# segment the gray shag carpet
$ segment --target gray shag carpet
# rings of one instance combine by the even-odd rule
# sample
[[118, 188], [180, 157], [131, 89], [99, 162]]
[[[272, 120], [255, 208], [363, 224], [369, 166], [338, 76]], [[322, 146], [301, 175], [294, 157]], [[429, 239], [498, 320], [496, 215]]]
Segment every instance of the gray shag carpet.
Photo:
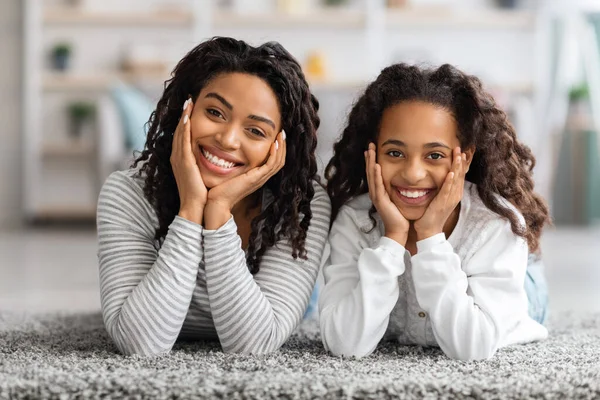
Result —
[[28, 315], [0, 312], [0, 399], [66, 398], [170, 398], [284, 399], [319, 398], [369, 399], [406, 398], [600, 398], [600, 314], [580, 318], [567, 314], [556, 316], [550, 322], [550, 338], [543, 342], [501, 349], [490, 361], [462, 362], [448, 359], [439, 349], [397, 345], [392, 343], [382, 344], [372, 356], [360, 360], [336, 358], [324, 352], [315, 321], [305, 322], [279, 352], [264, 356], [241, 356], [222, 353], [217, 343], [178, 343], [170, 354], [152, 358], [119, 355], [105, 332], [100, 314], [42, 315]]

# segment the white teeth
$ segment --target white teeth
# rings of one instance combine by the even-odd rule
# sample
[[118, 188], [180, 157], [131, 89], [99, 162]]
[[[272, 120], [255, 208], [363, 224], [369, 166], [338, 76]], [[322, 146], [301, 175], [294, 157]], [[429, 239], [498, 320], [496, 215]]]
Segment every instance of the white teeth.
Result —
[[222, 168], [233, 168], [235, 165], [235, 163], [229, 162], [218, 157], [210, 153], [203, 148], [202, 149], [202, 153], [207, 160], [211, 163]]
[[429, 192], [425, 191], [410, 191], [400, 190], [400, 192], [403, 196], [411, 198], [418, 198], [423, 196], [427, 194]]

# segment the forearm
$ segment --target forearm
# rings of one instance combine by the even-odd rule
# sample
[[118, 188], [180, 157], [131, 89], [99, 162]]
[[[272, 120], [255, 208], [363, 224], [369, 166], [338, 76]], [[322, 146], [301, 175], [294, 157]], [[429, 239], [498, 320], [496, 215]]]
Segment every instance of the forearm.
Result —
[[122, 352], [126, 354], [142, 354], [147, 355], [168, 352], [176, 340], [185, 319], [196, 283], [198, 266], [202, 258], [201, 227], [176, 217], [171, 226], [158, 255], [132, 238], [127, 230], [104, 228], [100, 234], [100, 277], [103, 314], [107, 331]]
[[[356, 265], [347, 267], [333, 265], [326, 267], [326, 280], [320, 303], [321, 312], [320, 317], [321, 333], [325, 347], [334, 354], [361, 357], [371, 354], [387, 330], [390, 315], [397, 302], [399, 294], [398, 278], [404, 271], [404, 248], [388, 238], [382, 238], [379, 247], [375, 249], [366, 248], [361, 252]], [[352, 278], [353, 270], [358, 268], [358, 282]]]
[[[490, 358], [497, 351], [502, 339], [502, 330], [500, 318], [493, 313], [494, 308], [489, 306], [482, 295], [477, 298], [469, 293], [469, 280], [462, 268], [460, 260], [442, 234], [418, 243], [418, 253], [412, 257], [413, 277], [418, 302], [429, 315], [434, 333], [440, 347], [451, 358], [466, 360]], [[495, 281], [492, 276], [488, 278], [491, 291]], [[495, 299], [496, 303], [503, 299]], [[487, 295], [494, 296], [493, 292]], [[511, 305], [509, 300], [506, 306]]]

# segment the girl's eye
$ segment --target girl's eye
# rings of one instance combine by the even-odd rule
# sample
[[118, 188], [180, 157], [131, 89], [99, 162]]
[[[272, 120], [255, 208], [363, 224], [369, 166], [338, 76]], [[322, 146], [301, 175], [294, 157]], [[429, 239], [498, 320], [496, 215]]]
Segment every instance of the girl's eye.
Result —
[[434, 160], [438, 160], [444, 158], [444, 156], [442, 154], [438, 153], [433, 153], [431, 154], [427, 157]]
[[403, 154], [399, 151], [393, 150], [388, 152], [387, 151], [387, 156], [388, 155], [394, 158], [399, 158], [403, 156]]
[[256, 128], [249, 128], [248, 131], [252, 133], [252, 134], [257, 136], [264, 137], [266, 136], [262, 131]]
[[223, 116], [218, 110], [214, 109], [207, 109], [207, 111], [209, 114], [218, 118], [223, 118]]

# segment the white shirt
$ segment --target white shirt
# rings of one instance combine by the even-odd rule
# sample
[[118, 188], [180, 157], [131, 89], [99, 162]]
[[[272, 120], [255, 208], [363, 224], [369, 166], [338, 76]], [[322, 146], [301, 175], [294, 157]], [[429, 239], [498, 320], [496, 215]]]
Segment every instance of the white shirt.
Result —
[[[325, 282], [319, 301], [321, 334], [325, 349], [337, 355], [362, 357], [371, 354], [382, 339], [396, 339], [402, 344], [416, 344], [424, 346], [439, 346], [449, 357], [462, 360], [491, 358], [499, 347], [544, 339], [549, 335], [546, 328], [528, 316], [528, 300], [524, 287], [528, 250], [526, 241], [512, 232], [509, 221], [489, 210], [480, 199], [475, 184], [466, 181], [457, 225], [448, 239], [441, 233], [417, 243], [417, 253], [413, 256], [401, 245], [393, 240], [383, 236], [384, 226], [378, 214], [374, 215], [378, 225], [369, 232], [372, 225], [368, 212], [372, 204], [367, 193], [355, 198], [342, 207], [332, 227], [329, 238], [332, 253], [323, 270]], [[511, 208], [523, 222], [523, 218], [513, 206], [501, 198], [504, 205]]]

